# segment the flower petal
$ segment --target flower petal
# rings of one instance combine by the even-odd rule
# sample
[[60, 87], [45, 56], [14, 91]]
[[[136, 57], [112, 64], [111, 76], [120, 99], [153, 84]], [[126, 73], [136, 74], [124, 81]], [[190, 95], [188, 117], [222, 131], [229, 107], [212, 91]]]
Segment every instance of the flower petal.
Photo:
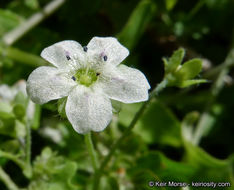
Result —
[[40, 104], [42, 104], [47, 102], [51, 100], [58, 99], [67, 96], [70, 91], [76, 84], [68, 75], [62, 72], [58, 69], [53, 67], [46, 66], [42, 66], [34, 70], [30, 75], [27, 81], [27, 92], [33, 102]]
[[66, 68], [70, 66], [71, 64], [75, 64], [80, 61], [78, 60], [83, 60], [85, 55], [84, 54], [83, 48], [78, 42], [70, 40], [66, 40], [54, 44], [46, 48], [41, 52], [41, 56], [49, 62], [53, 64], [55, 66], [61, 68]]
[[[121, 45], [116, 38], [110, 37], [95, 37], [91, 39], [87, 46], [88, 48], [88, 53], [95, 54], [91, 56], [96, 56], [105, 61], [108, 63], [113, 63], [111, 64], [117, 65], [123, 61], [129, 54], [129, 53], [128, 49]], [[103, 57], [106, 56], [105, 58]]]
[[106, 66], [103, 72], [104, 77], [100, 79], [100, 84], [102, 87], [104, 92], [112, 99], [126, 103], [131, 103], [144, 101], [148, 100], [148, 91], [150, 88], [150, 86], [144, 74], [140, 71], [136, 69], [128, 67], [124, 65], [119, 66], [115, 68], [115, 67]]
[[14, 88], [8, 86], [8, 85], [3, 84], [1, 85], [0, 86], [0, 98], [2, 102], [2, 100], [5, 101], [12, 101], [17, 93], [17, 90]]
[[108, 125], [111, 120], [112, 116], [112, 110], [111, 103], [108, 97], [101, 93], [96, 90], [92, 90], [83, 86], [79, 86], [74, 89], [68, 97], [66, 105], [66, 114], [68, 119], [71, 123], [74, 129], [75, 130], [79, 133], [83, 134], [88, 132], [92, 130], [92, 131], [96, 131], [96, 132], [104, 130], [104, 128]]

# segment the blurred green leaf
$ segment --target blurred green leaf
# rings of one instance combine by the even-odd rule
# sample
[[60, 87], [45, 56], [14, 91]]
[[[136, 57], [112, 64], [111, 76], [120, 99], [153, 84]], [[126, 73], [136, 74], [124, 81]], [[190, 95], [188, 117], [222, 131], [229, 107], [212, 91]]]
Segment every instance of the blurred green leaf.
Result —
[[176, 71], [176, 70], [178, 67], [182, 62], [185, 54], [185, 50], [182, 48], [177, 49], [179, 50], [174, 51], [172, 56], [168, 59], [170, 60], [165, 59], [165, 58], [163, 59], [165, 68], [165, 72], [166, 74], [172, 72]]
[[16, 104], [18, 104], [25, 105], [25, 107], [28, 101], [27, 97], [21, 92], [18, 92], [14, 98], [13, 102]]
[[173, 9], [177, 2], [177, 0], [167, 0], [165, 1], [167, 10], [169, 11]]
[[12, 106], [10, 104], [6, 102], [0, 101], [0, 118], [4, 119], [13, 118], [14, 118], [14, 116], [12, 112]]
[[25, 123], [23, 123], [18, 120], [16, 120], [15, 123], [15, 127], [16, 135], [18, 138], [22, 138], [26, 136], [26, 128], [24, 124]]
[[202, 83], [207, 83], [207, 80], [205, 79], [196, 79], [192, 80], [187, 80], [182, 82], [178, 84], [178, 87], [183, 88], [189, 87], [189, 86]]
[[0, 150], [2, 150], [6, 152], [11, 153], [17, 154], [18, 153], [20, 148], [20, 144], [18, 140], [17, 139], [13, 139], [11, 140], [3, 141], [1, 140], [0, 146]]
[[170, 86], [174, 86], [182, 88], [184, 88], [195, 84], [204, 83], [208, 81], [204, 79], [200, 79], [196, 80], [192, 78], [196, 77], [201, 71], [202, 69], [202, 61], [199, 59], [193, 59], [188, 61], [183, 64], [182, 63], [185, 53], [185, 49], [181, 48], [175, 51], [174, 51], [173, 55], [168, 60], [164, 58], [163, 60], [164, 62], [165, 75], [163, 80], [167, 81], [167, 85]]
[[211, 156], [203, 150], [200, 148], [186, 141], [185, 140], [185, 145], [186, 151], [188, 155], [188, 160], [196, 165], [200, 167], [213, 167], [222, 168], [228, 166], [229, 163], [228, 162], [224, 160], [220, 160], [215, 158]]
[[14, 13], [9, 10], [5, 9], [0, 9], [0, 36], [1, 36], [7, 32], [11, 30], [17, 26], [23, 21], [22, 17], [21, 17], [18, 15]]
[[119, 186], [117, 181], [116, 178], [109, 176], [104, 176], [101, 180], [101, 181], [100, 185], [101, 189], [110, 190], [119, 190]]
[[119, 113], [120, 112], [122, 107], [122, 103], [118, 101], [114, 100], [111, 100], [112, 108], [113, 113]]
[[31, 125], [32, 129], [36, 129], [35, 130], [39, 128], [40, 124], [41, 112], [41, 106], [37, 104], [33, 105], [35, 106], [34, 115], [31, 121]]
[[117, 37], [121, 43], [123, 43], [129, 50], [133, 49], [140, 38], [144, 32], [147, 26], [154, 15], [156, 11], [156, 6], [154, 2], [150, 0], [141, 0], [137, 6], [132, 13], [129, 19], [126, 24], [122, 30], [117, 36]]
[[65, 105], [66, 107], [67, 97], [63, 98], [62, 98], [58, 100], [58, 112], [62, 118], [66, 118]]
[[25, 111], [25, 106], [21, 104], [15, 104], [13, 108], [13, 113], [15, 114], [16, 118], [21, 119], [25, 116], [26, 110]]
[[12, 109], [11, 105], [5, 102], [0, 102], [0, 134], [8, 135], [12, 137], [15, 137], [16, 133], [15, 132], [15, 126], [14, 128], [15, 122], [15, 117], [13, 113], [12, 114]]
[[[186, 141], [184, 142], [187, 155], [186, 153], [186, 161], [191, 164], [195, 167], [197, 168], [198, 172], [196, 176], [193, 178], [197, 180], [210, 181], [229, 182], [233, 181], [233, 171], [229, 169], [232, 167], [233, 161], [231, 162], [229, 159], [223, 160], [218, 159], [210, 155], [202, 149]], [[228, 188], [223, 188], [226, 189], [230, 189]]]
[[182, 68], [179, 68], [175, 74], [178, 80], [187, 80], [192, 79], [200, 73], [202, 69], [202, 61], [199, 59], [194, 59], [190, 60], [184, 63], [181, 67]]
[[24, 0], [26, 6], [34, 10], [38, 9], [39, 7], [39, 5], [38, 0]]
[[[153, 181], [166, 182], [170, 181], [189, 182], [196, 173], [197, 171], [195, 167], [194, 167], [190, 164], [178, 162], [172, 160], [168, 158], [161, 153], [157, 151], [152, 151], [148, 153], [147, 153], [137, 160], [136, 165], [137, 166], [133, 167], [129, 170], [129, 174], [133, 179], [135, 185], [135, 189], [141, 189], [145, 190], [152, 189], [148, 184], [149, 181]], [[167, 187], [163, 189], [170, 189], [170, 187]], [[171, 187], [174, 188], [176, 187]]]
[[36, 158], [33, 164], [33, 179], [29, 186], [29, 190], [38, 190], [42, 188], [42, 187], [46, 189], [53, 190], [57, 189], [58, 190], [62, 190], [67, 189], [71, 190], [75, 190], [78, 188], [73, 184], [72, 183], [72, 179], [75, 174], [77, 169], [77, 165], [75, 162], [68, 160], [61, 156], [59, 156], [50, 149], [51, 148], [45, 147], [42, 152], [41, 155]]
[[[154, 100], [145, 111], [141, 118], [140, 118], [133, 131], [140, 136], [141, 136], [146, 143], [151, 144], [156, 143], [168, 145], [175, 146], [177, 147], [181, 145], [180, 127], [180, 123], [170, 111], [170, 110], [156, 100]], [[138, 105], [136, 104], [131, 104], [129, 105], [123, 105], [123, 108], [119, 115], [119, 122], [127, 127], [131, 120], [134, 116], [138, 109]]]

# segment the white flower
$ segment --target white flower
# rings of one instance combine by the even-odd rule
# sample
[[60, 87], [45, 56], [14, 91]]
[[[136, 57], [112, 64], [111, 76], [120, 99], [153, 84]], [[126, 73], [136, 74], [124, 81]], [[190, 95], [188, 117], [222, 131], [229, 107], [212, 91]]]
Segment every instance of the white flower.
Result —
[[5, 102], [9, 102], [14, 100], [14, 99], [17, 94], [17, 93], [21, 92], [25, 97], [27, 97], [26, 88], [26, 81], [24, 80], [19, 80], [15, 85], [11, 87], [5, 84], [0, 85], [0, 100]]
[[[27, 99], [28, 97], [27, 98], [26, 85], [26, 81], [24, 80], [19, 80], [18, 82], [11, 87], [7, 85], [4, 84], [0, 85], [0, 102], [3, 102], [11, 104], [14, 100], [16, 96], [19, 92], [23, 94]], [[26, 111], [27, 120], [28, 119], [32, 121], [35, 113], [35, 104], [31, 101], [29, 100], [27, 104]]]
[[126, 103], [131, 103], [145, 101], [148, 99], [148, 91], [150, 86], [143, 73], [136, 69], [128, 67], [124, 65], [118, 65], [128, 56], [129, 51], [118, 42], [116, 38], [110, 37], [94, 37], [87, 46], [83, 47], [77, 42], [68, 40], [60, 42], [46, 48], [42, 51], [41, 56], [56, 67], [44, 66], [40, 67], [33, 71], [30, 75], [27, 82], [27, 91], [32, 100], [36, 103], [41, 104], [45, 103], [51, 100], [57, 99], [68, 96], [65, 109], [67, 117], [76, 131], [82, 134], [92, 131], [101, 131], [110, 123], [112, 116], [112, 108], [110, 99], [120, 101]]

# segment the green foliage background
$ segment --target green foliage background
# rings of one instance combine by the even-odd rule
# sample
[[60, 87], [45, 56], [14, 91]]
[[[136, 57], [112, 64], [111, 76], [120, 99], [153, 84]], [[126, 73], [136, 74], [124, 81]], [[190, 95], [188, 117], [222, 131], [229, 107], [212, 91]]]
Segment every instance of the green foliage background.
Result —
[[[137, 123], [132, 133], [124, 140], [107, 166], [101, 179], [100, 189], [140, 190], [151, 189], [182, 189], [178, 187], [168, 187], [158, 188], [148, 186], [148, 181], [157, 181], [166, 182], [171, 181], [191, 183], [192, 181], [215, 182], [229, 182], [233, 186], [228, 188], [222, 187], [217, 189], [234, 189], [234, 140], [234, 121], [233, 117], [234, 101], [233, 71], [234, 57], [231, 53], [233, 45], [234, 13], [234, 0], [199, 0], [195, 1], [179, 0], [68, 0], [56, 11], [26, 33], [12, 45], [8, 46], [4, 43], [4, 38], [7, 33], [16, 28], [41, 9], [49, 2], [45, 0], [7, 0], [0, 3], [0, 84], [12, 85], [21, 79], [27, 79], [28, 75], [37, 67], [46, 63], [39, 56], [42, 49], [56, 42], [68, 39], [75, 40], [85, 46], [93, 36], [115, 36], [125, 46], [130, 49], [130, 56], [124, 61], [126, 65], [140, 69], [147, 77], [153, 89], [164, 77], [164, 66], [162, 58], [169, 58], [178, 47], [184, 47], [186, 51], [185, 61], [195, 58], [203, 58], [203, 70], [197, 79], [206, 78], [208, 83], [196, 85], [183, 89], [175, 87], [167, 88], [155, 98]], [[45, 190], [90, 189], [93, 178], [93, 171], [83, 136], [76, 133], [69, 122], [57, 114], [57, 100], [37, 107], [32, 123], [32, 171], [23, 163], [14, 160], [24, 160], [25, 143], [23, 139], [26, 128], [16, 109], [20, 109], [19, 114], [26, 110], [26, 99], [18, 94], [10, 104], [3, 103], [0, 97], [0, 164], [19, 187], [31, 190]], [[120, 137], [123, 132], [128, 126], [141, 104], [123, 104], [120, 112], [115, 114], [112, 122], [106, 130], [100, 133], [93, 133], [94, 146], [97, 150], [99, 160], [102, 160], [110, 149], [113, 142]], [[193, 144], [193, 134], [205, 113], [205, 119], [201, 125], [205, 125], [201, 141]], [[7, 189], [5, 184], [1, 182], [0, 189]], [[48, 129], [53, 130], [52, 136], [45, 132]], [[220, 85], [215, 85], [218, 78]], [[188, 189], [198, 189], [193, 186]]]

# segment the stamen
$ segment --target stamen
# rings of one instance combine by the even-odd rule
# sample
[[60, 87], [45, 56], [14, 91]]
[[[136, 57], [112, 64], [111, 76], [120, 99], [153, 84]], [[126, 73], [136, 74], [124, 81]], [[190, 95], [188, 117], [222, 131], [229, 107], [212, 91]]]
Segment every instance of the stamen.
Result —
[[84, 46], [83, 49], [86, 53], [88, 49], [87, 46]]
[[69, 55], [66, 55], [67, 60], [70, 60], [71, 59]]
[[75, 82], [76, 81], [76, 77], [74, 76], [72, 76], [72, 78]]
[[106, 55], [103, 57], [104, 61], [107, 61], [107, 56]]
[[65, 53], [67, 60], [70, 60], [71, 58], [69, 54], [69, 52], [65, 51]]

